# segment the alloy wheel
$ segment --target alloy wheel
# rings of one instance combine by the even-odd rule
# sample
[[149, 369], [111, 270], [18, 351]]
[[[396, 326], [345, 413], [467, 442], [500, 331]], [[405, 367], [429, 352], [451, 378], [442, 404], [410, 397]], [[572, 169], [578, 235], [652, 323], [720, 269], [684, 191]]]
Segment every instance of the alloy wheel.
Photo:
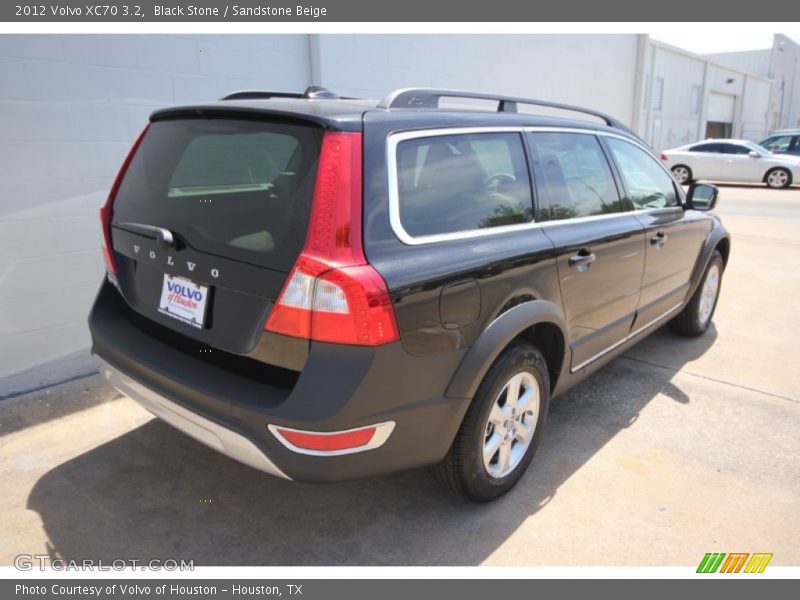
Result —
[[484, 431], [483, 458], [484, 467], [490, 476], [499, 479], [509, 475], [517, 466], [523, 458], [534, 437], [536, 425], [539, 417], [540, 393], [537, 381], [533, 374], [523, 371], [512, 376], [505, 384], [496, 398], [489, 413]]
[[775, 170], [770, 173], [767, 178], [767, 182], [770, 187], [777, 188], [784, 187], [788, 182], [788, 175], [785, 171], [781, 170]]
[[699, 306], [699, 314], [700, 324], [704, 326], [711, 317], [716, 301], [719, 289], [720, 274], [719, 267], [714, 263], [708, 270], [703, 286]]

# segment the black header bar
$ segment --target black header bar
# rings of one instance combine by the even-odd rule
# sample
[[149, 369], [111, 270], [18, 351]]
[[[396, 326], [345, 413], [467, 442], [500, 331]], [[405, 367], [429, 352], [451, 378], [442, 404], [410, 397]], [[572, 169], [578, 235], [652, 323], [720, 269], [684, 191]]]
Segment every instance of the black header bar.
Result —
[[635, 22], [674, 21], [677, 17], [692, 22], [753, 22], [774, 20], [778, 14], [782, 23], [800, 20], [800, 3], [783, 0], [761, 0], [757, 3], [721, 3], [709, 0], [672, 0], [660, 2], [643, 2], [639, 0], [571, 0], [556, 2], [545, 1], [495, 0], [480, 2], [460, 0], [398, 0], [383, 2], [376, 0], [318, 0], [293, 2], [286, 0], [178, 0], [159, 2], [148, 0], [13, 0], [0, 3], [0, 21], [5, 22], [271, 22], [612, 22]]

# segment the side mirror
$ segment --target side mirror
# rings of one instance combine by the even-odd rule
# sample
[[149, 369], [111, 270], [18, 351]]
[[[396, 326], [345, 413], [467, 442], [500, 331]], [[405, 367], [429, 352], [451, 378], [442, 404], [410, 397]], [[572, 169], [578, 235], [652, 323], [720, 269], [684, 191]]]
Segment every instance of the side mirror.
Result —
[[687, 194], [687, 207], [694, 210], [707, 211], [713, 210], [716, 204], [719, 192], [718, 188], [714, 185], [701, 183], [693, 183], [690, 187]]
[[752, 150], [747, 154], [752, 158], [759, 158], [761, 157], [760, 153], [754, 150]]

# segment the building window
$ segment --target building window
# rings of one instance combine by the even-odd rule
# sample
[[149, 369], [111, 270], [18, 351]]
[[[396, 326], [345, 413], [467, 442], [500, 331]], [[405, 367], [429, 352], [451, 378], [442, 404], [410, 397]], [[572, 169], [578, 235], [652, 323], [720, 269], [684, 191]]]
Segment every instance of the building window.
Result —
[[653, 96], [653, 110], [662, 110], [663, 106], [664, 82], [664, 77], [658, 77], [654, 79]]
[[693, 85], [691, 90], [690, 101], [690, 114], [696, 115], [700, 113], [700, 109], [701, 87], [698, 85]]

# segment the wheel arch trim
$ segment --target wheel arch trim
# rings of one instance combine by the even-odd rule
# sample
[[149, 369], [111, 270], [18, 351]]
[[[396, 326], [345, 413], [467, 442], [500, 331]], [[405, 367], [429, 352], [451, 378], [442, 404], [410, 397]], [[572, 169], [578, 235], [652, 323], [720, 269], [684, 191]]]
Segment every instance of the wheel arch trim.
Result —
[[689, 301], [696, 290], [702, 278], [714, 252], [722, 243], [726, 244], [727, 255], [723, 255], [723, 263], [726, 268], [729, 260], [731, 241], [731, 237], [727, 230], [720, 224], [711, 231], [704, 244], [691, 278], [691, 285], [687, 293], [685, 302]]
[[456, 398], [472, 398], [486, 373], [499, 355], [512, 341], [527, 329], [537, 324], [548, 323], [557, 326], [561, 333], [564, 343], [564, 350], [559, 372], [563, 373], [569, 350], [566, 322], [562, 309], [554, 303], [546, 300], [532, 300], [515, 306], [499, 315], [484, 331], [475, 342], [460, 363], [445, 392], [445, 396]]

